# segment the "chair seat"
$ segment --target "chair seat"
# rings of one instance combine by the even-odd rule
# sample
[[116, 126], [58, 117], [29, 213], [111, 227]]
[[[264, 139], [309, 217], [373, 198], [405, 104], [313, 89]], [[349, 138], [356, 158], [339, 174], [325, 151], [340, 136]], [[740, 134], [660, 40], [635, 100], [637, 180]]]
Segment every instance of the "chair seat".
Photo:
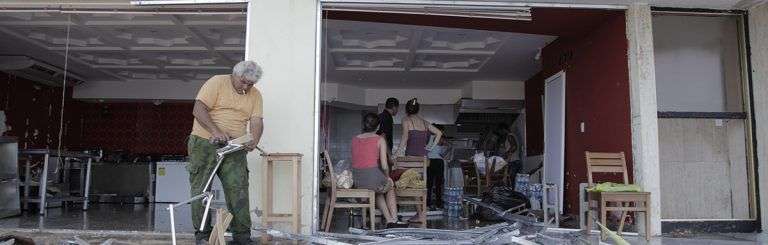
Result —
[[337, 189], [336, 192], [336, 197], [339, 198], [369, 198], [371, 194], [375, 195], [375, 194], [372, 190], [364, 189]]
[[362, 204], [354, 203], [342, 203], [336, 202], [334, 206], [334, 208], [366, 208], [370, 207], [370, 204], [366, 203]]
[[423, 189], [419, 188], [420, 189], [410, 189], [396, 190], [396, 196], [401, 197], [419, 197], [427, 194], [427, 189]]
[[602, 199], [609, 202], [635, 202], [635, 201], [639, 202], [648, 200], [650, 196], [650, 192], [589, 192], [588, 195], [589, 199], [592, 200], [598, 201]]

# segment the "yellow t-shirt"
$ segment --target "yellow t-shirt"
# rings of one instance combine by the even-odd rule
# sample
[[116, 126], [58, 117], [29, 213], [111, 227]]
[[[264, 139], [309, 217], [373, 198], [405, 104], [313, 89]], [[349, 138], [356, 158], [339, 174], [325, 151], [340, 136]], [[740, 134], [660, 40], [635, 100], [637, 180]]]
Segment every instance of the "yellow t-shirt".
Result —
[[[245, 135], [247, 131], [247, 124], [251, 117], [262, 117], [262, 98], [260, 93], [254, 86], [245, 94], [237, 94], [233, 86], [230, 75], [216, 75], [205, 82], [195, 98], [205, 104], [209, 109], [209, 113], [214, 124], [231, 138], [236, 138]], [[191, 134], [207, 139], [213, 136], [195, 118]]]

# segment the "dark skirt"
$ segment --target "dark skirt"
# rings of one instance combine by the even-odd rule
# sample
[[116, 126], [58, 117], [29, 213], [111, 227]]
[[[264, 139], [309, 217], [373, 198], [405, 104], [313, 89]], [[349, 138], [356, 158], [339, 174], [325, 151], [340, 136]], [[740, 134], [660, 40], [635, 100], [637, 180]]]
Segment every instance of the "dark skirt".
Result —
[[378, 193], [383, 193], [389, 191], [393, 186], [392, 181], [377, 167], [372, 168], [359, 169], [353, 168], [353, 179], [355, 188], [362, 189], [366, 189], [374, 191]]

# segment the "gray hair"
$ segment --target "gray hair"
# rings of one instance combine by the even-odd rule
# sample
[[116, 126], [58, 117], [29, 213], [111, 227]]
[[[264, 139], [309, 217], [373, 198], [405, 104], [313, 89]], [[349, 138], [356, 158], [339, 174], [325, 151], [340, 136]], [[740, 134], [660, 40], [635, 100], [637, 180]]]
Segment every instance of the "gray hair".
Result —
[[235, 65], [233, 69], [233, 76], [240, 77], [249, 81], [255, 82], [259, 81], [262, 75], [263, 71], [260, 65], [253, 61], [245, 60], [247, 61], [242, 61]]

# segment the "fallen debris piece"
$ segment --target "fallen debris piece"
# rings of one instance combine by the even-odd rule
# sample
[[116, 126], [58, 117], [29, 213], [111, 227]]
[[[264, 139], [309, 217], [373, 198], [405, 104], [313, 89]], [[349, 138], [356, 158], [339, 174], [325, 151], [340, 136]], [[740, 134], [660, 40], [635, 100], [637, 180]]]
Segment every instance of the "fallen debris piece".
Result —
[[90, 245], [88, 242], [82, 239], [77, 236], [74, 236], [74, 240], [67, 240], [63, 241], [63, 244], [72, 245]]
[[272, 229], [254, 229], [256, 230], [264, 232], [269, 235], [278, 238], [299, 241], [304, 241], [315, 244], [328, 245], [352, 245], [352, 243], [349, 243], [338, 241], [328, 238], [316, 236], [310, 236], [290, 233]]
[[33, 245], [36, 243], [31, 238], [19, 236], [17, 235], [6, 235], [1, 237], [0, 238], [0, 244], [4, 244], [8, 243], [11, 245]]
[[[352, 234], [332, 233], [322, 232], [318, 232], [317, 235], [327, 237], [346, 239], [352, 240], [365, 241], [384, 241], [391, 240], [386, 238], [376, 236], [360, 235]], [[351, 227], [350, 230], [352, 229]]]
[[[608, 237], [609, 237], [618, 245], [630, 245], [630, 243], [629, 243], [619, 235], [609, 229], [599, 222], [595, 221], [596, 224], [600, 227], [602, 232], [607, 233]], [[602, 235], [601, 233], [601, 237], [602, 239]]]
[[216, 219], [214, 227], [212, 229], [211, 234], [209, 238], [209, 245], [226, 245], [226, 240], [225, 242], [224, 234], [229, 226], [233, 217], [233, 215], [225, 209], [220, 208], [216, 210]]

